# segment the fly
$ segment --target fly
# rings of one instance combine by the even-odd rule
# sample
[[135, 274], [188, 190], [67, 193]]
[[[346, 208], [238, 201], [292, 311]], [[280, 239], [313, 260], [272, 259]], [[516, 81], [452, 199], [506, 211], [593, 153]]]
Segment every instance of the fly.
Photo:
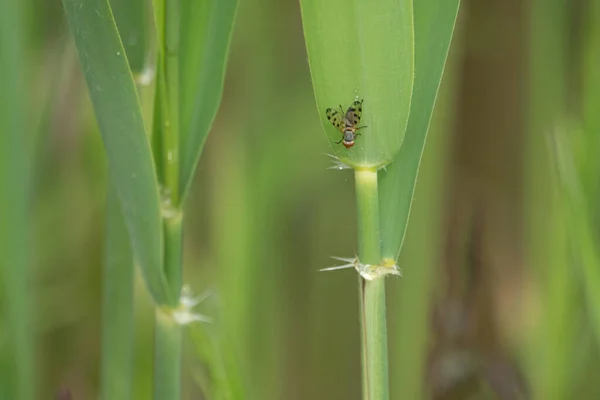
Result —
[[340, 105], [340, 112], [336, 110], [329, 108], [326, 111], [327, 118], [332, 124], [337, 129], [343, 134], [342, 139], [335, 144], [338, 144], [342, 143], [346, 148], [350, 148], [353, 146], [357, 136], [362, 135], [357, 131], [367, 126], [359, 126], [362, 113], [362, 106], [363, 100], [355, 100], [345, 113], [344, 112], [342, 106]]

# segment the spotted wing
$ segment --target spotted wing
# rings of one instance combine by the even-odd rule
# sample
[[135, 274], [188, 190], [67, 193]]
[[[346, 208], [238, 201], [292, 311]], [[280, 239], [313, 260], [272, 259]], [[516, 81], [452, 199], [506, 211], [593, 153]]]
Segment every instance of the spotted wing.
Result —
[[345, 116], [346, 121], [349, 126], [358, 127], [361, 119], [362, 111], [362, 106], [363, 100], [356, 100], [348, 109]]
[[344, 118], [342, 114], [336, 110], [329, 108], [326, 110], [326, 114], [327, 118], [336, 129], [343, 133], [345, 125], [344, 122]]

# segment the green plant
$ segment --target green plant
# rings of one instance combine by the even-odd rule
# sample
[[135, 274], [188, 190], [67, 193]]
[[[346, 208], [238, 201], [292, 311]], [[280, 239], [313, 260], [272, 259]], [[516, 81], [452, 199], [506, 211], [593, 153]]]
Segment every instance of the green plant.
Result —
[[[384, 275], [400, 273], [396, 264], [408, 220], [418, 168], [458, 9], [458, 1], [381, 1], [370, 3], [334, 1], [325, 3], [307, 0], [301, 2], [304, 29], [315, 95], [329, 141], [340, 164], [354, 169], [358, 218], [358, 258], [350, 262], [360, 273], [360, 284], [363, 378], [363, 398], [384, 400], [389, 397], [388, 381], [386, 319]], [[354, 101], [364, 99], [361, 122], [367, 126], [351, 148], [347, 149], [337, 144], [341, 134], [325, 120], [324, 108]]]
[[[140, 267], [156, 308], [154, 397], [172, 399], [180, 397], [181, 377], [181, 325], [202, 318], [190, 311], [187, 297], [180, 299], [182, 284], [182, 234], [183, 206], [198, 160], [221, 98], [226, 61], [237, 1], [175, 1], [157, 0], [153, 2], [155, 34], [156, 54], [134, 46], [124, 46], [123, 35], [135, 35], [139, 38], [145, 38], [144, 1], [123, 2], [64, 0], [63, 4], [74, 38], [108, 157], [111, 182], [115, 189], [131, 245], [133, 257]], [[134, 80], [134, 73], [143, 65], [141, 60], [148, 60], [144, 70], [154, 71], [154, 101]], [[120, 259], [119, 251], [126, 256], [127, 242], [111, 247], [112, 240], [124, 240], [124, 235], [111, 233], [109, 224], [108, 252], [108, 261]], [[124, 329], [123, 341], [129, 340], [126, 324], [110, 325], [104, 329], [105, 339], [117, 329]], [[123, 263], [117, 273], [106, 275], [108, 280], [118, 279], [120, 274], [128, 274], [129, 266]], [[118, 214], [113, 201], [109, 215], [118, 227]], [[130, 279], [120, 283], [121, 290], [131, 290]], [[144, 113], [148, 103], [154, 104], [154, 113]], [[125, 388], [119, 395], [126, 399], [129, 388]], [[104, 358], [114, 355], [107, 346]], [[111, 7], [117, 3], [116, 22]], [[112, 368], [104, 368], [104, 374], [113, 374]], [[137, 47], [151, 41], [137, 41]], [[104, 365], [112, 365], [112, 360], [106, 360]], [[135, 17], [130, 24], [127, 15]], [[104, 318], [112, 318], [108, 312]]]

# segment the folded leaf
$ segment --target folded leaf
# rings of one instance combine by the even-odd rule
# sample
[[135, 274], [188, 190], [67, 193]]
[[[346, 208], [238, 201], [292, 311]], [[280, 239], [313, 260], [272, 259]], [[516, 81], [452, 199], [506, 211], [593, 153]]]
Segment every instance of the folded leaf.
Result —
[[176, 305], [177, 299], [170, 292], [162, 270], [163, 256], [163, 233], [158, 185], [150, 146], [147, 138], [137, 93], [122, 43], [109, 5], [107, 0], [62, 0], [75, 42], [109, 161], [111, 179], [116, 188], [135, 257], [141, 268], [150, 293], [157, 305]]

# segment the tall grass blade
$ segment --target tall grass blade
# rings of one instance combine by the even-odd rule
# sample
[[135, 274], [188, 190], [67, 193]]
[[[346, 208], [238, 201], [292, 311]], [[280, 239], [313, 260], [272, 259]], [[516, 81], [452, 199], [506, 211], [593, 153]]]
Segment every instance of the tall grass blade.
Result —
[[170, 291], [162, 270], [163, 254], [163, 232], [159, 194], [159, 188], [136, 89], [121, 40], [109, 5], [107, 0], [62, 0], [76, 45], [108, 157], [112, 181], [116, 187], [135, 257], [140, 265], [150, 293], [157, 304], [175, 306], [178, 300], [176, 295]]
[[[105, 235], [104, 246], [102, 306], [102, 343], [100, 387], [100, 398], [105, 399], [131, 399], [133, 394], [134, 328], [134, 260], [129, 237], [114, 184], [109, 180], [107, 194]], [[112, 0], [111, 4], [118, 29], [123, 39], [123, 43], [132, 74], [140, 74], [144, 68], [147, 55], [147, 43], [148, 17], [146, 11], [146, 0]], [[140, 93], [145, 88], [138, 86]]]
[[400, 251], [407, 227], [417, 176], [434, 106], [445, 65], [459, 7], [460, 0], [421, 0], [414, 3], [415, 45], [415, 58], [414, 83], [410, 113], [405, 137], [400, 151], [394, 159], [393, 163], [380, 173], [380, 198], [382, 253], [382, 258], [396, 260]]
[[33, 341], [30, 304], [33, 292], [28, 288], [29, 268], [27, 238], [29, 225], [27, 216], [28, 204], [29, 158], [25, 146], [27, 129], [26, 98], [24, 51], [23, 2], [17, 1], [5, 1], [0, 4], [0, 191], [0, 297], [5, 318], [0, 324], [0, 398], [29, 400], [34, 398]]
[[134, 300], [134, 289], [133, 285], [134, 273], [133, 256], [128, 233], [126, 229], [118, 199], [114, 187], [110, 185], [107, 198], [107, 218], [105, 236], [105, 256], [103, 272], [103, 300], [102, 337], [101, 389], [101, 399], [122, 400], [131, 398], [132, 390], [133, 362]]
[[146, 64], [149, 45], [148, 33], [150, 32], [148, 24], [148, 1], [144, 0], [110, 0], [110, 4], [119, 33], [131, 71], [135, 74], [141, 72]]
[[181, 156], [180, 179], [180, 200], [184, 200], [193, 179], [194, 173], [206, 139], [219, 106], [223, 90], [227, 59], [238, 1], [234, 0], [208, 0], [204, 1], [182, 0], [181, 9], [180, 79], [183, 83], [180, 88], [181, 130], [180, 146]]

